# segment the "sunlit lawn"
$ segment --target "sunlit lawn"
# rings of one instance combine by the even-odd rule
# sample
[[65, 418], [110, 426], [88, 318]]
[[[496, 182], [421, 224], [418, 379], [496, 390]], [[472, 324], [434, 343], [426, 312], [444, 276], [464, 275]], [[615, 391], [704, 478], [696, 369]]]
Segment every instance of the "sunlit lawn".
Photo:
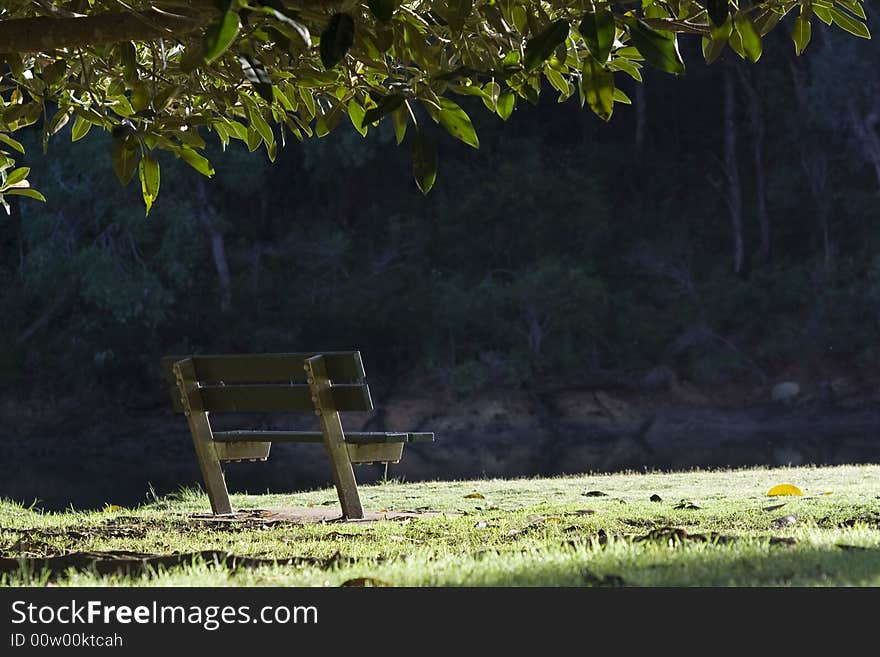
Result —
[[[275, 522], [255, 514], [240, 523], [213, 524], [189, 515], [207, 511], [207, 499], [196, 491], [187, 491], [138, 508], [88, 512], [42, 513], [8, 502], [0, 503], [0, 557], [21, 559], [20, 563], [4, 562], [3, 585], [239, 585], [337, 586], [343, 583], [400, 586], [577, 586], [880, 585], [880, 465], [653, 474], [632, 473], [535, 479], [383, 484], [361, 487], [366, 508], [399, 511], [438, 511], [440, 515], [365, 523], [296, 524]], [[179, 563], [100, 575], [88, 567], [48, 571], [42, 557], [124, 550], [152, 555], [184, 554]], [[333, 491], [324, 490], [290, 495], [234, 495], [233, 504], [238, 510], [338, 504]], [[805, 493], [800, 497], [767, 497], [767, 490], [779, 483], [794, 483]], [[266, 560], [298, 558], [281, 564], [225, 559], [225, 554]]]

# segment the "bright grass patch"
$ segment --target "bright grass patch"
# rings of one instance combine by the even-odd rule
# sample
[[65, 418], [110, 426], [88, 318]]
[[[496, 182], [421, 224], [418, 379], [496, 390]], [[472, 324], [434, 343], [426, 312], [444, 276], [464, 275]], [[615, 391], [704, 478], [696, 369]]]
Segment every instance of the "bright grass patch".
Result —
[[[208, 510], [206, 496], [192, 489], [134, 509], [82, 512], [42, 513], [8, 501], [0, 502], [0, 554], [6, 566], [0, 577], [1, 585], [154, 586], [336, 586], [347, 582], [397, 586], [744, 586], [880, 585], [880, 466], [829, 467], [574, 476], [536, 479], [381, 484], [361, 487], [365, 507], [372, 510], [440, 512], [444, 515], [368, 523], [290, 524], [252, 513], [242, 522], [218, 524], [189, 516]], [[336, 510], [337, 500], [332, 489], [289, 495], [233, 495], [234, 508], [244, 510], [325, 505]], [[124, 560], [129, 552], [149, 555], [156, 563], [131, 570], [104, 563], [111, 558]], [[103, 561], [99, 566], [48, 567], [45, 558], [65, 555]], [[798, 486], [804, 496], [767, 497], [770, 488], [783, 482]]]

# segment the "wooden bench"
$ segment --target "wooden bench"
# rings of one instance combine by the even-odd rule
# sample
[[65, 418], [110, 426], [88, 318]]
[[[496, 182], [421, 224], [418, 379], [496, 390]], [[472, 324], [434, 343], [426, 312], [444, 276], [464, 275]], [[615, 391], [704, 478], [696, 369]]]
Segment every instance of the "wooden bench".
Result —
[[[186, 415], [209, 500], [214, 514], [230, 514], [232, 510], [221, 464], [226, 461], [267, 460], [272, 441], [323, 443], [330, 461], [332, 474], [344, 517], [351, 519], [364, 518], [352, 464], [379, 462], [399, 462], [406, 442], [433, 442], [433, 433], [393, 432], [347, 432], [343, 430], [340, 412], [374, 410], [359, 351], [339, 352], [238, 355], [169, 356], [162, 359], [162, 367], [170, 383], [175, 409]], [[255, 413], [311, 411], [319, 417], [320, 431], [213, 431], [209, 419], [209, 412]]]

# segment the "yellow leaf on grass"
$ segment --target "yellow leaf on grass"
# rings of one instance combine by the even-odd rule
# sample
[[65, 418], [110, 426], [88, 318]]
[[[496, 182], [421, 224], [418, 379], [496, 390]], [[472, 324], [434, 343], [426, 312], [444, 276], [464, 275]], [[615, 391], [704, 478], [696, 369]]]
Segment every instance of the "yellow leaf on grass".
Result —
[[797, 487], [791, 484], [780, 484], [771, 488], [767, 493], [768, 496], [802, 496], [803, 492]]
[[123, 507], [113, 504], [106, 504], [104, 508], [103, 509], [104, 512], [113, 512], [122, 510]]
[[478, 492], [473, 492], [475, 493], [471, 493], [464, 496], [465, 499], [485, 499], [484, 495]]

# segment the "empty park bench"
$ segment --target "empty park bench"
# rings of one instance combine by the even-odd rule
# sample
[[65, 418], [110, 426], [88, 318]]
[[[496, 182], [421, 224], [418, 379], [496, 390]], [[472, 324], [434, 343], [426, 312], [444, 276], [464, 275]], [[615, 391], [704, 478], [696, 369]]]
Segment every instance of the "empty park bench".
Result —
[[[399, 462], [406, 442], [434, 441], [433, 433], [393, 432], [345, 432], [339, 414], [345, 411], [372, 411], [373, 405], [359, 351], [339, 352], [238, 355], [210, 355], [170, 356], [162, 359], [163, 369], [172, 386], [171, 391], [175, 409], [186, 415], [212, 511], [216, 514], [230, 514], [232, 510], [221, 464], [226, 461], [267, 460], [272, 442], [323, 443], [331, 464], [332, 475], [344, 517], [361, 520], [364, 516], [352, 464], [379, 462]], [[208, 413], [305, 412], [317, 414], [320, 431], [237, 430], [233, 431], [213, 431]]]

